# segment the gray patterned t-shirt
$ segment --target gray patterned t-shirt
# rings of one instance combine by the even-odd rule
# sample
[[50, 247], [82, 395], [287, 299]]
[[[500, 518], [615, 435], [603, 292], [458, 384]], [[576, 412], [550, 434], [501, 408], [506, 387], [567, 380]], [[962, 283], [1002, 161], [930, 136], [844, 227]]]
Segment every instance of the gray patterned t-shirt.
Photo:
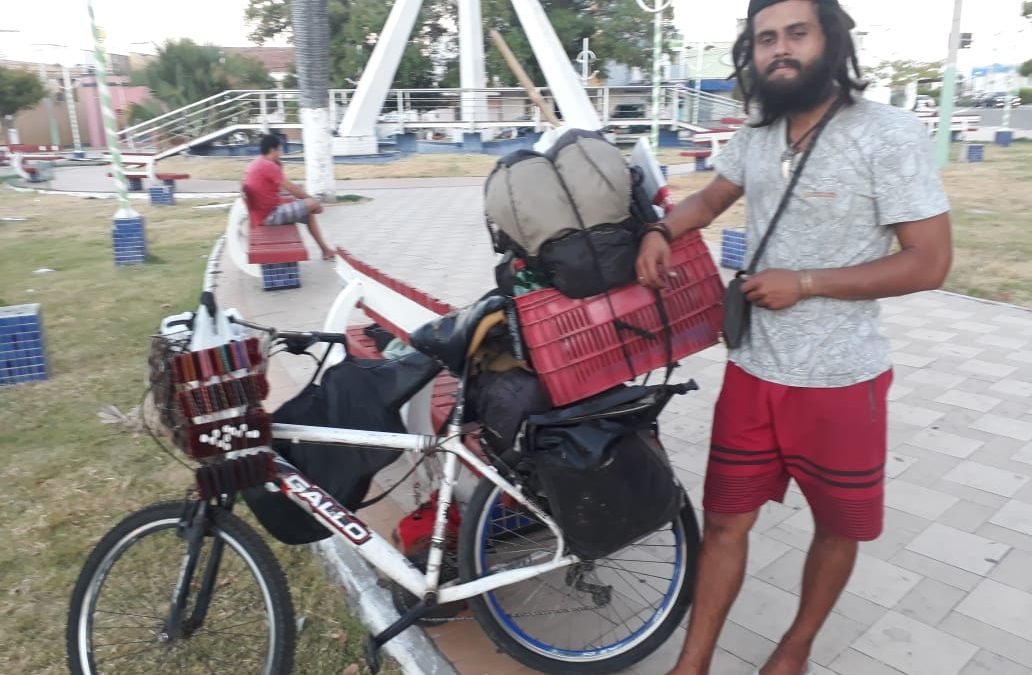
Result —
[[[802, 173], [789, 203], [757, 269], [778, 268], [794, 270], [850, 267], [887, 256], [895, 236], [894, 224], [927, 219], [950, 210], [925, 128], [912, 112], [861, 99], [854, 105], [842, 108], [824, 129]], [[753, 306], [750, 332], [740, 348], [731, 352], [730, 359], [751, 374], [765, 380], [791, 386], [814, 387], [841, 387], [872, 379], [891, 367], [888, 340], [880, 334], [878, 301], [853, 301], [814, 296], [784, 310], [774, 311]], [[781, 157], [786, 148], [785, 120], [765, 128], [743, 127], [715, 159], [715, 169], [726, 179], [744, 188], [747, 200], [747, 257], [758, 245], [789, 182], [782, 174]]]

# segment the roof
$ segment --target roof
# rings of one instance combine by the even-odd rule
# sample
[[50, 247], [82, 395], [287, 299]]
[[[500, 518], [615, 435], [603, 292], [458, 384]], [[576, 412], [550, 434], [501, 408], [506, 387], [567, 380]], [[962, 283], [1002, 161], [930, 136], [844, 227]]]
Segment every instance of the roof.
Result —
[[263, 64], [270, 73], [287, 73], [294, 62], [294, 49], [290, 47], [223, 47], [223, 51], [227, 53], [235, 53], [257, 59]]

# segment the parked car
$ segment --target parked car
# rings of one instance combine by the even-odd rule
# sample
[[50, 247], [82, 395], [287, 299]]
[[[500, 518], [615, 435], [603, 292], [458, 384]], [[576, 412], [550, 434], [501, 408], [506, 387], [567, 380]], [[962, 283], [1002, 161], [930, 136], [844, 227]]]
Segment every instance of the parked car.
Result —
[[935, 99], [933, 97], [926, 95], [917, 95], [912, 111], [919, 113], [935, 113], [937, 106]]
[[1008, 92], [996, 92], [985, 95], [976, 102], [976, 107], [995, 108], [1005, 108], [1009, 97], [1010, 98], [1011, 106], [1016, 107], [1020, 106], [1022, 102], [1019, 96], [1009, 94]]
[[646, 109], [644, 103], [622, 103], [616, 105], [610, 115], [611, 122], [608, 128], [609, 131], [620, 134], [641, 134], [648, 133], [652, 126], [648, 124], [621, 124], [616, 120], [639, 120], [646, 119]]

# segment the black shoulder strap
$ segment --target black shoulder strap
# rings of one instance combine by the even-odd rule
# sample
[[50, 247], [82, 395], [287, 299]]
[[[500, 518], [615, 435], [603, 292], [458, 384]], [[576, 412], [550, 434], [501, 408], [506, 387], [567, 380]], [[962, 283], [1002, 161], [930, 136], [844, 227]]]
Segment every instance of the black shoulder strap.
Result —
[[811, 153], [824, 129], [841, 106], [843, 100], [839, 99], [831, 106], [819, 122], [813, 133], [813, 138], [800, 159], [799, 165], [793, 172], [789, 183], [782, 197], [769, 226], [762, 239], [746, 270], [747, 275], [755, 273], [758, 264], [779, 221], [787, 207], [788, 203]]

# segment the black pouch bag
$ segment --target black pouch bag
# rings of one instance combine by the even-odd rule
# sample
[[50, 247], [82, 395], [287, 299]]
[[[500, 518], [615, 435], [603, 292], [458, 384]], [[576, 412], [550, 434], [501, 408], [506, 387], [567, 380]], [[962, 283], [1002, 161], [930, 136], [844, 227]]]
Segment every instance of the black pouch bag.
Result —
[[528, 418], [524, 439], [551, 514], [562, 530], [568, 550], [586, 560], [605, 557], [673, 521], [682, 507], [683, 491], [674, 474], [658, 437], [657, 417], [672, 395], [664, 384], [652, 387], [623, 387], [600, 395], [583, 403]]
[[[738, 271], [726, 288], [723, 305], [724, 312], [722, 329], [725, 343], [729, 349], [735, 349], [740, 346], [749, 330], [751, 314], [751, 304], [746, 298], [741, 289], [745, 277], [755, 273], [759, 262], [775, 229], [785, 210], [811, 153], [816, 144], [821, 133], [827, 124], [841, 106], [841, 100], [832, 105], [814, 128], [812, 141], [801, 157], [797, 168], [793, 171], [787, 187], [771, 221], [761, 241], [746, 270]], [[791, 162], [790, 155], [782, 162]]]
[[730, 349], [739, 348], [749, 328], [751, 306], [741, 289], [744, 272], [740, 272], [728, 283], [723, 302], [723, 322], [722, 329], [726, 346]]
[[635, 265], [638, 249], [637, 222], [630, 222], [620, 225], [601, 225], [585, 230], [571, 231], [542, 245], [536, 264], [556, 289], [565, 296], [577, 299], [593, 296], [633, 282], [636, 276]]

